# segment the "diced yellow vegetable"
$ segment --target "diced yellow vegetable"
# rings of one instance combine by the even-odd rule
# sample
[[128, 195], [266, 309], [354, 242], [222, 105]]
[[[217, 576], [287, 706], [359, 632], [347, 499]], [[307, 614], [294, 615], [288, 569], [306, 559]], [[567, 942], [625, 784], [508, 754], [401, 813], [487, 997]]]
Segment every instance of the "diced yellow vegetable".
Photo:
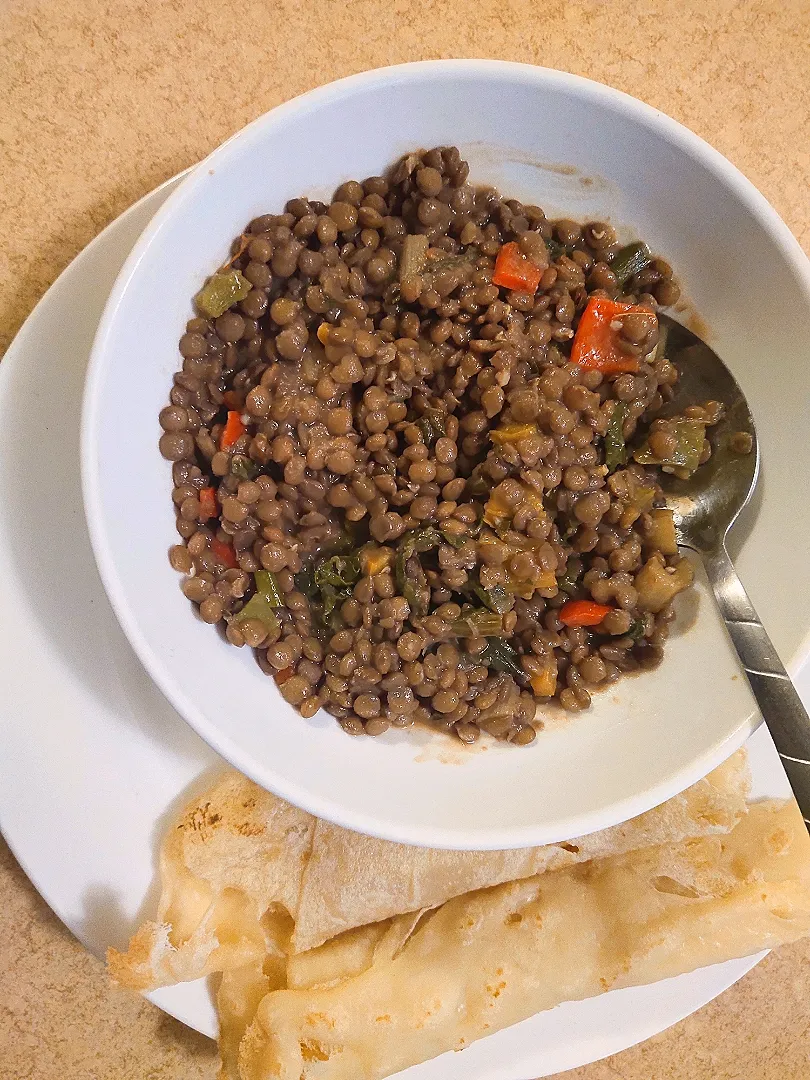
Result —
[[[512, 556], [522, 552], [532, 553], [541, 564], [540, 550], [549, 545], [544, 541], [533, 539], [511, 531], [504, 532], [501, 539], [485, 529], [479, 538], [477, 547], [479, 556], [486, 565], [500, 565], [508, 562]], [[532, 577], [520, 579], [508, 572], [503, 586], [515, 596], [530, 599], [538, 589], [555, 589], [557, 585], [557, 577], [554, 570], [546, 570], [538, 568]]]
[[631, 499], [632, 504], [642, 512], [647, 512], [652, 508], [655, 495], [655, 490], [653, 487], [639, 486], [634, 489]]
[[626, 506], [622, 513], [618, 523], [621, 528], [626, 529], [630, 528], [641, 515], [641, 511], [631, 504]]
[[496, 429], [492, 430], [489, 434], [490, 439], [498, 445], [502, 445], [511, 443], [515, 443], [523, 439], [537, 434], [538, 428], [533, 424], [515, 424], [506, 424]]
[[499, 532], [508, 527], [511, 517], [508, 513], [500, 510], [496, 507], [490, 506], [489, 501], [485, 507], [484, 517], [483, 520]]
[[556, 661], [552, 658], [543, 660], [535, 656], [528, 655], [523, 657], [521, 661], [524, 671], [528, 674], [530, 686], [535, 694], [540, 697], [552, 697], [556, 691], [557, 669]]
[[555, 660], [540, 660], [536, 657], [525, 657], [523, 663], [529, 677], [529, 685], [539, 698], [553, 698], [557, 688], [557, 665]]
[[485, 523], [497, 529], [512, 519], [512, 509], [496, 487], [490, 495], [488, 500], [485, 506], [483, 519]]
[[685, 557], [674, 567], [667, 567], [661, 555], [652, 555], [636, 576], [634, 583], [638, 593], [638, 605], [643, 610], [656, 613], [663, 608], [681, 591], [688, 587], [693, 582], [694, 572], [691, 564]]
[[547, 667], [532, 675], [530, 679], [530, 684], [533, 691], [538, 697], [552, 697], [556, 691], [557, 670], [556, 665], [552, 667]]
[[523, 485], [524, 495], [524, 500], [530, 504], [534, 510], [538, 512], [545, 511], [542, 495], [530, 487]]
[[555, 588], [557, 583], [556, 574], [552, 571], [541, 571], [536, 577], [528, 581], [519, 581], [509, 574], [504, 586], [515, 595], [525, 599], [530, 599], [536, 590]]
[[629, 501], [622, 514], [618, 524], [623, 528], [629, 528], [644, 512], [648, 512], [652, 507], [655, 496], [655, 489], [651, 487], [634, 485], [629, 496]]
[[[484, 522], [497, 529], [501, 527], [513, 517], [515, 511], [511, 502], [506, 498], [499, 484], [492, 492], [485, 506], [484, 517]], [[537, 513], [545, 510], [541, 494], [535, 491], [525, 483], [519, 485], [522, 494], [523, 504], [528, 503]]]
[[395, 553], [393, 549], [369, 545], [360, 551], [360, 561], [364, 575], [371, 576], [378, 574], [387, 569], [393, 567], [395, 559]]
[[676, 555], [678, 551], [677, 540], [673, 515], [671, 510], [664, 508], [654, 509], [649, 512], [649, 524], [645, 532], [645, 544], [649, 549], [659, 551], [665, 555]]
[[546, 589], [555, 587], [557, 583], [556, 573], [552, 570], [547, 570], [542, 572], [532, 581], [537, 589]]
[[316, 332], [317, 337], [321, 344], [326, 344], [329, 332], [329, 324], [323, 321], [319, 326]]

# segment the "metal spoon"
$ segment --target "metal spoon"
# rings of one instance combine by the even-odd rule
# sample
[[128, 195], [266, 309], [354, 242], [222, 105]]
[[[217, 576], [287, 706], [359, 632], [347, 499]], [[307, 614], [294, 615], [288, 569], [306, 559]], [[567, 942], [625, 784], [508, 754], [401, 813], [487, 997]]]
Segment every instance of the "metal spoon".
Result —
[[[693, 333], [664, 314], [658, 318], [667, 335], [667, 355], [680, 374], [675, 398], [666, 412], [678, 413], [687, 405], [713, 400], [723, 403], [725, 417], [708, 431], [713, 456], [686, 481], [662, 472], [661, 481], [668, 504], [674, 514], [678, 543], [697, 552], [702, 558], [716, 601], [762, 714], [775, 743], [805, 821], [810, 827], [810, 719], [738, 576], [726, 549], [725, 537], [754, 492], [759, 473], [760, 459], [754, 421], [741, 388], [717, 354]], [[748, 432], [754, 441], [750, 454], [735, 453], [729, 442], [735, 432]]]

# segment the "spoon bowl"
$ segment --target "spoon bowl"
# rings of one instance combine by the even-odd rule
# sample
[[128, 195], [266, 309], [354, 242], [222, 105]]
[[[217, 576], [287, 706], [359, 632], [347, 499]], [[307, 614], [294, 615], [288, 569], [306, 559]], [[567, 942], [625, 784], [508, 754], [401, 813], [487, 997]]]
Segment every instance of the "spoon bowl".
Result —
[[[745, 397], [737, 381], [718, 355], [696, 334], [667, 315], [659, 314], [659, 322], [666, 335], [667, 357], [680, 371], [675, 396], [661, 415], [679, 414], [692, 403], [713, 400], [723, 404], [723, 416], [707, 433], [712, 449], [712, 456], [686, 481], [672, 474], [661, 473], [660, 481], [667, 495], [667, 504], [673, 511], [679, 543], [700, 553], [713, 551], [723, 539], [753, 494], [759, 474], [760, 454], [754, 421]], [[741, 431], [752, 436], [750, 453], [737, 453], [732, 446], [733, 436]]]
[[[659, 479], [673, 514], [679, 543], [701, 555], [722, 616], [768, 728], [772, 736], [806, 822], [810, 825], [810, 719], [738, 576], [726, 548], [725, 537], [754, 492], [760, 469], [760, 454], [753, 417], [742, 390], [720, 357], [698, 336], [666, 315], [658, 316], [666, 338], [667, 357], [679, 371], [678, 390], [662, 415], [680, 414], [690, 403], [715, 401], [723, 405], [722, 419], [707, 432], [713, 450], [710, 459], [686, 480], [662, 471]], [[752, 437], [748, 453], [734, 449], [734, 437], [742, 432]]]

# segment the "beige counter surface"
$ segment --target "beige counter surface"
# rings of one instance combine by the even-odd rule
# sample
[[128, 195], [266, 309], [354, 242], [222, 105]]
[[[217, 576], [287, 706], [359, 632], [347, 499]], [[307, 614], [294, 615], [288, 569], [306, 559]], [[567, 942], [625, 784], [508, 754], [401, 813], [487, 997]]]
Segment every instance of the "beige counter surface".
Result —
[[[81, 248], [108, 222], [158, 183], [196, 161], [243, 124], [289, 97], [337, 77], [384, 64], [438, 57], [490, 57], [538, 63], [589, 76], [635, 95], [682, 121], [716, 146], [753, 179], [810, 252], [810, 0], [556, 0], [420, 0], [41, 0], [5, 0], [0, 9], [0, 350], [6, 346], [40, 295]], [[101, 963], [86, 953], [49, 911], [0, 840], [0, 1080], [215, 1080], [215, 1046], [134, 996], [109, 989]], [[810, 942], [774, 953], [721, 998], [664, 1034], [613, 1058], [566, 1074], [568, 1080], [808, 1080], [810, 1076]]]

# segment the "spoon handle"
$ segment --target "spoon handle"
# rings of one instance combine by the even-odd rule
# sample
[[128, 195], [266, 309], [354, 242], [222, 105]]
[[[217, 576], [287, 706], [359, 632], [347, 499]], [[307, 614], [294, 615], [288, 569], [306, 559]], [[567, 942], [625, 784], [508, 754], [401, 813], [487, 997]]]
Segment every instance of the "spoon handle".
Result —
[[810, 719], [739, 578], [723, 544], [717, 550], [703, 555], [706, 571], [727, 629], [739, 656], [763, 717], [773, 739], [805, 821], [810, 828]]

